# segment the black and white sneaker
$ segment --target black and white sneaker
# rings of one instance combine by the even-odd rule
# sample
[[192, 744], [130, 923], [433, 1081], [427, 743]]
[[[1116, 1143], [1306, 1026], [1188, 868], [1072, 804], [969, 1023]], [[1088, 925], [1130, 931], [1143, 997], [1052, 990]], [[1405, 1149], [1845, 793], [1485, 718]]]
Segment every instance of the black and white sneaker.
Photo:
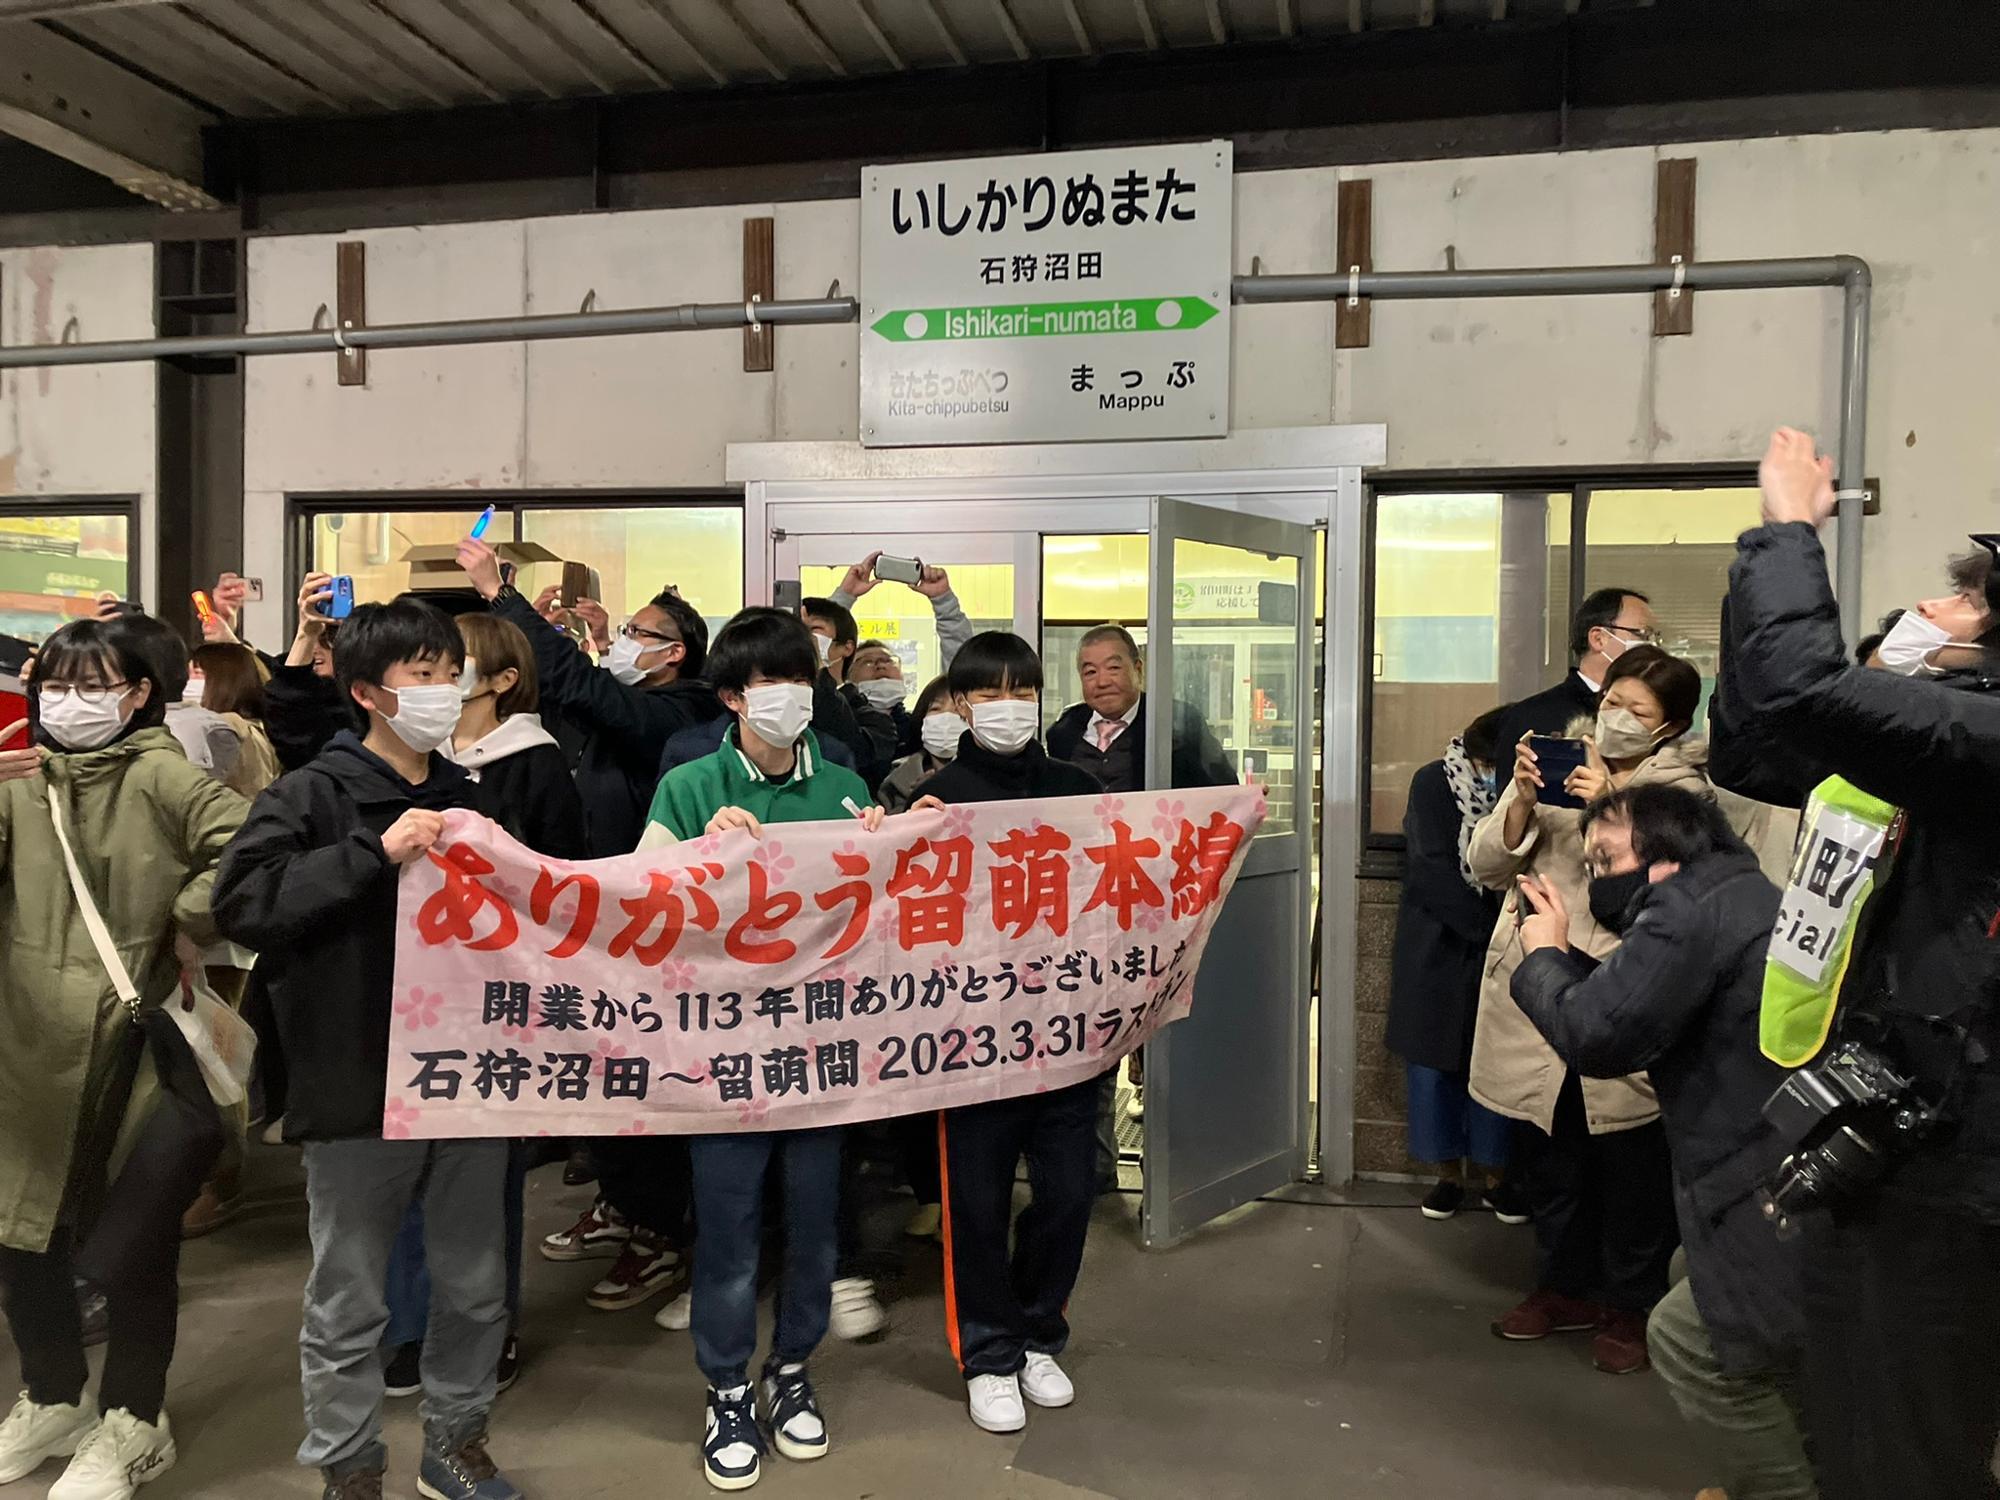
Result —
[[764, 1400], [775, 1445], [781, 1454], [796, 1461], [808, 1461], [826, 1455], [829, 1445], [826, 1428], [804, 1365], [767, 1366], [762, 1383]]
[[496, 1371], [496, 1392], [503, 1392], [510, 1388], [518, 1378], [520, 1362], [519, 1340], [516, 1334], [510, 1332], [503, 1347]]
[[1465, 1190], [1460, 1183], [1447, 1180], [1439, 1180], [1420, 1205], [1422, 1214], [1428, 1219], [1442, 1221], [1452, 1219], [1462, 1206], [1465, 1198]]
[[393, 1398], [403, 1398], [418, 1394], [422, 1390], [421, 1359], [423, 1345], [421, 1341], [414, 1341], [394, 1347], [385, 1360], [384, 1381], [384, 1395]]
[[1496, 1186], [1485, 1189], [1483, 1194], [1485, 1201], [1499, 1222], [1510, 1225], [1523, 1225], [1531, 1222], [1532, 1214], [1524, 1196], [1514, 1184], [1508, 1181], [1504, 1181]]
[[741, 1491], [757, 1484], [766, 1443], [757, 1421], [753, 1388], [747, 1384], [725, 1391], [710, 1387], [707, 1396], [706, 1427], [703, 1447], [705, 1476], [712, 1487], [724, 1491]]

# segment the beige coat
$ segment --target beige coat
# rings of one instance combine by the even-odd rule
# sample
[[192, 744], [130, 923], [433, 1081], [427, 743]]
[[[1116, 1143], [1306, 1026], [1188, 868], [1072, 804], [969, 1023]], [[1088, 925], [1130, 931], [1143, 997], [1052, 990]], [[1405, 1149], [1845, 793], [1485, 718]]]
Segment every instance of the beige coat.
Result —
[[[1510, 981], [1523, 956], [1515, 915], [1518, 875], [1532, 874], [1556, 885], [1570, 914], [1569, 942], [1575, 949], [1601, 960], [1619, 941], [1590, 916], [1579, 810], [1535, 806], [1521, 844], [1509, 849], [1504, 840], [1504, 819], [1517, 794], [1510, 779], [1493, 811], [1476, 827], [1468, 857], [1475, 876], [1507, 897], [1487, 948], [1470, 1068], [1470, 1093], [1478, 1102], [1499, 1114], [1532, 1123], [1549, 1134], [1567, 1068], [1510, 995]], [[1647, 1124], [1658, 1117], [1658, 1106], [1648, 1078], [1642, 1073], [1613, 1079], [1582, 1079], [1584, 1105], [1590, 1133], [1606, 1134]], [[1706, 740], [1684, 736], [1662, 747], [1636, 770], [1631, 783], [1679, 785], [1711, 796], [1715, 793], [1706, 776]]]

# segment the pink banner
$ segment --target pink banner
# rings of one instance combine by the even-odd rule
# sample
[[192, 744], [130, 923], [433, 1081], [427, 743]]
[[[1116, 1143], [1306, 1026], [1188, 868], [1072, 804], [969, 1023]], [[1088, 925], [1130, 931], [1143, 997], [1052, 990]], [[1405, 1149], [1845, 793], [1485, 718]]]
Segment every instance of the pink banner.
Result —
[[403, 874], [384, 1133], [392, 1137], [660, 1134], [805, 1128], [935, 1109], [1065, 1086], [1097, 1075], [1190, 1009], [1194, 977], [1210, 930], [1266, 811], [1261, 788], [1234, 787], [954, 807], [891, 818], [874, 835], [849, 822], [771, 825], [760, 840], [741, 830], [611, 859], [572, 863], [541, 858], [480, 816], [453, 812], [437, 848]]

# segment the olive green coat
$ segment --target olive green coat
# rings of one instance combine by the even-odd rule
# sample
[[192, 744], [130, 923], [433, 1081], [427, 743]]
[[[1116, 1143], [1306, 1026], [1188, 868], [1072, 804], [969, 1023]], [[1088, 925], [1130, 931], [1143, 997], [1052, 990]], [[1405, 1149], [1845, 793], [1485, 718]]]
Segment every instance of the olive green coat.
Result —
[[103, 1119], [118, 1088], [131, 1020], [91, 942], [71, 887], [49, 812], [51, 797], [62, 798], [66, 828], [80, 868], [144, 1005], [155, 1005], [177, 988], [176, 927], [197, 944], [214, 939], [208, 896], [222, 851], [248, 812], [247, 802], [191, 765], [169, 729], [144, 728], [99, 751], [50, 755], [41, 774], [0, 784], [0, 1246], [37, 1252], [46, 1248], [76, 1178], [105, 1171], [113, 1141], [141, 1122], [154, 1094], [149, 1066], [143, 1067], [122, 1121]]

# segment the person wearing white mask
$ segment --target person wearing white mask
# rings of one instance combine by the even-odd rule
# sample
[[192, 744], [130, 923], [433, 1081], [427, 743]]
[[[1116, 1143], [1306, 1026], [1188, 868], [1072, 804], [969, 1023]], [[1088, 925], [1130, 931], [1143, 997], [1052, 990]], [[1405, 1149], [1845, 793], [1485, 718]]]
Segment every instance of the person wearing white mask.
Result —
[[[967, 1388], [969, 1416], [984, 1431], [1009, 1434], [1025, 1427], [1026, 1404], [1061, 1408], [1075, 1400], [1074, 1386], [1058, 1362], [1069, 1337], [1068, 1307], [1081, 1267], [1098, 1176], [1096, 1132], [1101, 1082], [1093, 1078], [1061, 1089], [965, 1106], [941, 1115], [948, 1334]], [[1087, 771], [1046, 754], [1039, 739], [1042, 662], [1027, 641], [1007, 632], [984, 632], [969, 640], [952, 662], [947, 685], [956, 711], [970, 723], [956, 757], [921, 786], [922, 793], [946, 804], [1096, 795], [1102, 787]], [[1017, 1219], [1012, 1211], [1017, 1167], [1027, 1157], [1033, 1202]]]
[[300, 1348], [306, 1431], [297, 1460], [321, 1473], [327, 1500], [381, 1496], [387, 1457], [381, 1430], [385, 1372], [378, 1346], [389, 1315], [384, 1282], [394, 1243], [412, 1202], [421, 1197], [433, 1294], [422, 1367], [424, 1438], [418, 1483], [425, 1494], [519, 1500], [520, 1491], [497, 1472], [485, 1444], [506, 1335], [503, 1196], [509, 1156], [505, 1140], [391, 1140], [382, 1133], [394, 981], [399, 873], [437, 845], [449, 810], [476, 808], [476, 783], [441, 753], [462, 716], [463, 637], [452, 619], [428, 603], [406, 596], [357, 606], [334, 638], [335, 679], [367, 729], [341, 733], [306, 767], [282, 777], [260, 796], [222, 862], [212, 903], [222, 935], [258, 952], [290, 1067], [285, 1137], [303, 1144], [313, 1260], [306, 1287]]
[[701, 678], [709, 634], [702, 616], [670, 586], [637, 610], [616, 634], [601, 666], [594, 666], [570, 638], [536, 610], [534, 603], [501, 578], [497, 556], [485, 542], [467, 537], [459, 543], [458, 561], [495, 614], [518, 627], [532, 646], [544, 714], [562, 718], [581, 731], [584, 740], [576, 760], [575, 779], [584, 810], [590, 857], [601, 858], [631, 852], [644, 827], [646, 806], [659, 779], [660, 762], [669, 738], [716, 717], [715, 697]]
[[897, 762], [877, 793], [882, 805], [892, 814], [907, 810], [917, 797], [920, 784], [958, 756], [960, 742], [971, 726], [954, 704], [948, 689], [948, 676], [941, 675], [933, 679], [918, 696], [912, 717], [919, 747]]
[[[779, 1285], [775, 1339], [759, 1378], [772, 1441], [787, 1458], [812, 1461], [829, 1451], [829, 1437], [806, 1367], [832, 1321], [838, 1263], [842, 1131], [836, 1128], [699, 1135], [689, 1137], [698, 1243], [689, 1315], [697, 1363], [708, 1382], [702, 1464], [713, 1487], [736, 1491], [757, 1483], [767, 1443], [750, 1377], [758, 1339], [757, 1288], [766, 1172], [781, 1181], [785, 1266]], [[640, 848], [668, 847], [692, 837], [743, 830], [760, 839], [766, 824], [857, 818], [872, 831], [884, 817], [857, 773], [825, 760], [810, 724], [819, 658], [807, 625], [787, 611], [760, 606], [742, 609], [718, 635], [709, 654], [708, 679], [734, 719], [715, 753], [673, 768], [659, 783]]]
[[1557, 684], [1504, 707], [1497, 729], [1502, 747], [1514, 746], [1527, 733], [1562, 735], [1576, 718], [1594, 715], [1611, 664], [1635, 645], [1660, 645], [1656, 617], [1647, 595], [1626, 587], [1616, 586], [1596, 589], [1586, 596], [1571, 616], [1569, 647], [1572, 668]]
[[[195, 1065], [162, 1003], [179, 994], [178, 938], [204, 944], [214, 937], [209, 896], [218, 860], [248, 808], [241, 798], [191, 765], [162, 719], [186, 676], [186, 649], [163, 622], [132, 614], [65, 625], [42, 646], [36, 674], [38, 745], [8, 742], [0, 759], [0, 1005], [8, 1037], [0, 1053], [0, 1297], [26, 1391], [0, 1423], [0, 1484], [30, 1475], [47, 1459], [70, 1459], [48, 1494], [84, 1500], [130, 1496], [129, 1472], [153, 1477], [175, 1462], [175, 1439], [163, 1405], [177, 1322], [178, 1224], [224, 1136], [198, 1075], [191, 1087], [213, 1130], [199, 1154], [180, 1110], [161, 1110], [165, 1078], [178, 1106], [189, 1097], [178, 1083]], [[80, 1260], [109, 1297], [111, 1346], [96, 1396], [91, 1395], [75, 1286]], [[105, 1263], [111, 1241], [140, 1250]]]
[[[1677, 1240], [1668, 1154], [1651, 1085], [1642, 1073], [1611, 1079], [1581, 1078], [1567, 1067], [1512, 998], [1510, 982], [1524, 955], [1519, 931], [1520, 876], [1532, 876], [1561, 891], [1570, 919], [1568, 946], [1597, 960], [1614, 951], [1619, 939], [1586, 873], [1581, 809], [1546, 805], [1541, 765], [1525, 740], [1516, 747], [1512, 776], [1495, 806], [1475, 827], [1466, 857], [1483, 885], [1508, 896], [1487, 947], [1467, 1088], [1476, 1103], [1524, 1124], [1517, 1136], [1520, 1185], [1533, 1217], [1539, 1255], [1531, 1294], [1491, 1324], [1497, 1337], [1529, 1342], [1557, 1333], [1591, 1331], [1594, 1363], [1606, 1373], [1629, 1373], [1646, 1368], [1645, 1319], [1667, 1288], [1668, 1263]], [[1688, 734], [1701, 699], [1702, 677], [1692, 664], [1642, 644], [1621, 652], [1606, 670], [1598, 713], [1569, 726], [1570, 735], [1586, 741], [1586, 763], [1566, 776], [1562, 789], [1585, 803], [1633, 783], [1675, 785], [1711, 798], [1705, 742]]]

